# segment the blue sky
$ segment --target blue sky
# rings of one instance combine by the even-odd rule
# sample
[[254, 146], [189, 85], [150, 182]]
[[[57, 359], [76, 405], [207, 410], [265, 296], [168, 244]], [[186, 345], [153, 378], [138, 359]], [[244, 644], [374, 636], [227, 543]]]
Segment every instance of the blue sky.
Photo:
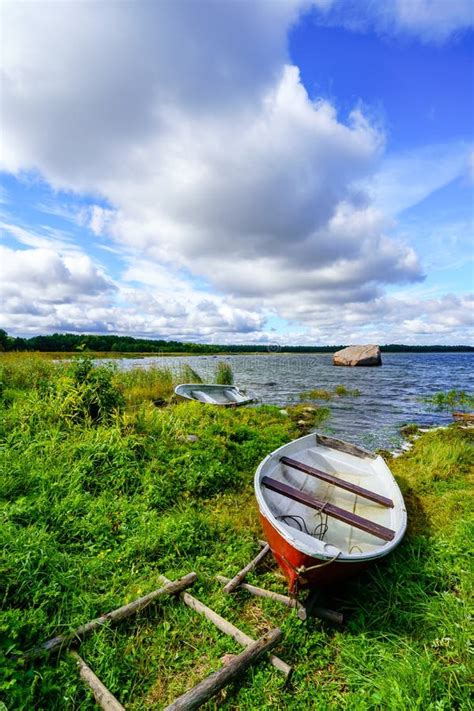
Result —
[[463, 0], [391, 0], [382, 4], [348, 0], [224, 2], [109, 2], [3, 3], [1, 202], [0, 325], [14, 336], [60, 331], [109, 333], [210, 342], [330, 344], [363, 342], [472, 343], [474, 196], [474, 5]]

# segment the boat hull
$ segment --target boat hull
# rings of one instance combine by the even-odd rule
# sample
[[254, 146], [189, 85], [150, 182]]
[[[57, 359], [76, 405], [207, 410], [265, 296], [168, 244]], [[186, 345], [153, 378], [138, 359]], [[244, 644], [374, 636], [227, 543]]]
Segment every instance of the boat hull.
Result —
[[248, 396], [237, 387], [229, 385], [205, 384], [195, 383], [197, 384], [181, 384], [175, 387], [175, 394], [185, 399], [191, 400], [195, 402], [221, 407], [233, 408], [249, 404], [253, 402], [253, 398]]
[[255, 492], [260, 516], [265, 535], [275, 558], [287, 579], [290, 592], [294, 595], [299, 589], [330, 585], [347, 579], [370, 567], [374, 561], [382, 559], [398, 546], [406, 531], [407, 520], [405, 504], [397, 483], [382, 457], [349, 443], [316, 433], [311, 433], [279, 447], [262, 460], [255, 473]]
[[[280, 532], [274, 528], [264, 515], [260, 511], [260, 518], [267, 542], [277, 563], [287, 579], [289, 594], [297, 594], [298, 590], [308, 588], [328, 586], [347, 579], [361, 572], [369, 567], [372, 561], [342, 562], [335, 560], [324, 560], [310, 556], [298, 550], [282, 536]], [[303, 567], [308, 570], [300, 572]]]

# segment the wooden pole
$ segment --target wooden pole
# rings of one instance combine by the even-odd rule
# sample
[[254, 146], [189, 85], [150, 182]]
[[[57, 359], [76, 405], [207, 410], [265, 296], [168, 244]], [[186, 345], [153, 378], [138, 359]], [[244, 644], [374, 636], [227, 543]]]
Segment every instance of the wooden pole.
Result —
[[82, 640], [85, 636], [108, 622], [113, 623], [117, 622], [143, 609], [160, 596], [165, 595], [170, 595], [179, 592], [193, 584], [197, 578], [196, 572], [192, 572], [187, 575], [175, 581], [167, 581], [165, 586], [112, 611], [82, 625], [68, 635], [61, 635], [47, 641], [24, 655], [25, 660], [45, 653], [49, 653], [69, 644], [74, 641]]
[[264, 547], [252, 561], [251, 561], [242, 569], [225, 585], [223, 589], [224, 593], [228, 594], [237, 588], [244, 579], [248, 572], [250, 572], [253, 568], [257, 566], [260, 561], [267, 555], [270, 549], [269, 545], [267, 543]]
[[[269, 598], [281, 603], [291, 608], [297, 609], [298, 618], [305, 621], [310, 613], [323, 620], [339, 624], [343, 624], [343, 615], [336, 611], [311, 605], [311, 609], [309, 609], [303, 604], [294, 598], [252, 585], [245, 583], [241, 583], [239, 587], [244, 589], [256, 596], [260, 597]], [[229, 579], [220, 575], [215, 576], [219, 582], [226, 583]]]
[[[304, 621], [307, 617], [305, 608], [301, 603], [294, 598], [265, 589], [246, 583], [240, 583], [239, 587], [258, 597], [269, 598], [290, 607], [298, 610], [298, 617]], [[220, 575], [215, 576], [219, 582], [226, 585], [230, 579]]]
[[225, 666], [212, 674], [192, 689], [181, 696], [168, 706], [164, 711], [190, 711], [202, 705], [253, 663], [262, 655], [278, 643], [282, 634], [280, 629], [276, 628], [270, 631], [249, 646]]
[[80, 675], [82, 679], [90, 688], [99, 706], [106, 711], [125, 711], [125, 709], [105, 686], [80, 656], [76, 651], [70, 651], [69, 654], [75, 661], [79, 670]]
[[[247, 646], [254, 643], [253, 639], [199, 600], [186, 592], [180, 592], [180, 599], [189, 607], [200, 614], [204, 615], [208, 619], [219, 629], [226, 634], [232, 637], [235, 641], [243, 646]], [[292, 672], [292, 668], [281, 659], [273, 654], [270, 657], [270, 661], [273, 666], [285, 675], [288, 679]], [[163, 575], [159, 578], [164, 582], [168, 581]]]

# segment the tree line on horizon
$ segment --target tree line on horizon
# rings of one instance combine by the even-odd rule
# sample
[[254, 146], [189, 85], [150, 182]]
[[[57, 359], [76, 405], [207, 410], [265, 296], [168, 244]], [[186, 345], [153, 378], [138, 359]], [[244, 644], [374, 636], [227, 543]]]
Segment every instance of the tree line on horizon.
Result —
[[[26, 338], [9, 336], [5, 330], [0, 329], [0, 351], [78, 352], [84, 351], [122, 353], [185, 353], [190, 354], [256, 353], [332, 353], [345, 347], [344, 345], [316, 346], [246, 344], [207, 344], [158, 339], [145, 339], [128, 336], [84, 334], [57, 333]], [[420, 345], [386, 344], [381, 346], [381, 352], [474, 352], [474, 347], [466, 345]]]

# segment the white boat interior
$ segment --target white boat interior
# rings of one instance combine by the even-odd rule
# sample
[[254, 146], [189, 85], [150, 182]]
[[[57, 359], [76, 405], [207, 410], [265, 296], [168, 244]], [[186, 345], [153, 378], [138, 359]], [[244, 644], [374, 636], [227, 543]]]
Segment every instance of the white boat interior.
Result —
[[[299, 550], [315, 557], [329, 559], [336, 557], [340, 560], [363, 560], [383, 556], [397, 545], [403, 536], [406, 526], [406, 512], [402, 496], [396, 481], [382, 458], [329, 438], [322, 438], [318, 442], [318, 435], [313, 433], [281, 447], [266, 458], [258, 468], [255, 481], [256, 496], [261, 512], [286, 539]], [[322, 505], [320, 511], [271, 489], [262, 481], [266, 476], [314, 498], [325, 504], [331, 504], [390, 531], [393, 539], [387, 540], [327, 514]], [[330, 475], [341, 482], [361, 487], [389, 500], [393, 505], [383, 505], [295, 468], [281, 461], [281, 457], [286, 457]], [[344, 445], [341, 449], [327, 446], [327, 441]]]
[[175, 393], [183, 397], [204, 403], [218, 405], [241, 405], [251, 402], [253, 398], [250, 398], [237, 387], [232, 385], [220, 385], [212, 384], [191, 383], [178, 385], [175, 389]]

